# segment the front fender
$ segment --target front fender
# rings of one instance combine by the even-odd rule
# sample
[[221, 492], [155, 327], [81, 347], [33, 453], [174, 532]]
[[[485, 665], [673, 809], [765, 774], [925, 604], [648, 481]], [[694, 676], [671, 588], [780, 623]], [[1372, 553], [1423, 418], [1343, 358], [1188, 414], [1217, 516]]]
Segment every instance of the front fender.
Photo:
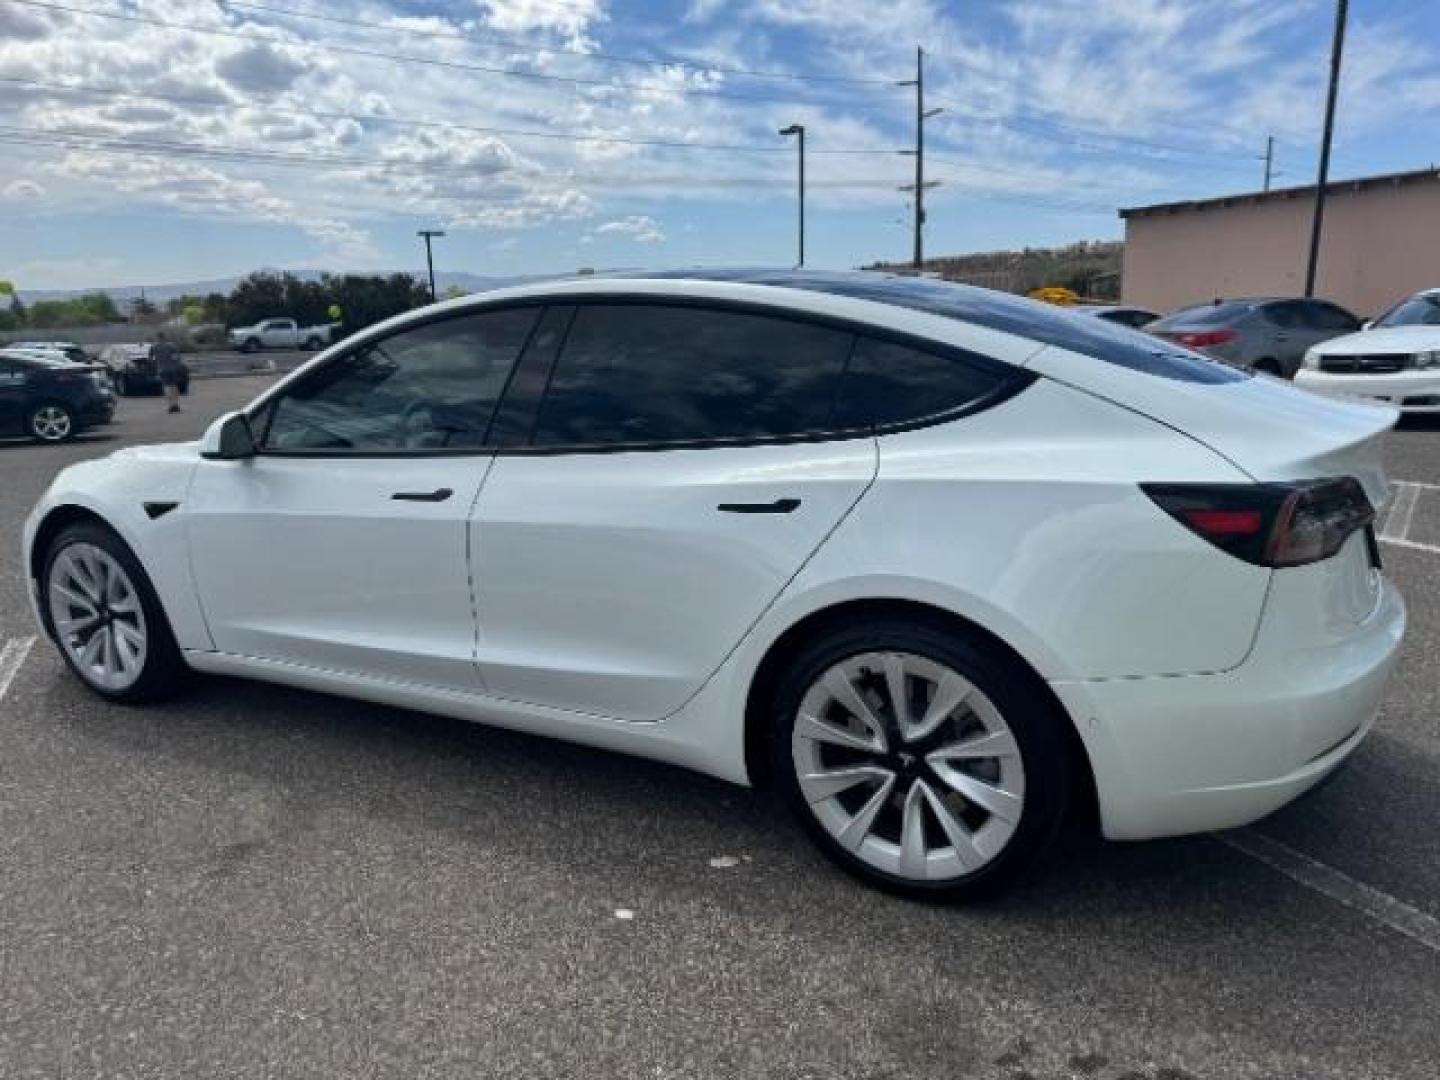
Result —
[[[116, 532], [138, 558], [154, 586], [181, 649], [212, 650], [213, 645], [198, 602], [192, 574], [184, 507], [198, 459], [198, 443], [124, 450], [106, 458], [74, 465], [61, 472], [28, 516], [23, 533], [23, 561], [36, 620], [41, 622], [35, 567], [43, 556], [36, 544], [47, 542], [59, 521], [79, 516], [94, 516]], [[174, 508], [157, 514], [156, 510], [175, 503]]]

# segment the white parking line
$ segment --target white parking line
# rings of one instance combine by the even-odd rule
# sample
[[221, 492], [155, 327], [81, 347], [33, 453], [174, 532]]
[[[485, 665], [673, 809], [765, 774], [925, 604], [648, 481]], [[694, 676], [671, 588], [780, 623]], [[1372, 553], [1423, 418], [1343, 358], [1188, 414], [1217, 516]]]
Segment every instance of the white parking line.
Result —
[[1418, 484], [1406, 482], [1396, 482], [1393, 486], [1397, 489], [1395, 496], [1387, 513], [1378, 534], [1381, 540], [1402, 541], [1407, 539], [1422, 489]]
[[1440, 921], [1392, 896], [1352, 878], [1342, 872], [1252, 829], [1228, 833], [1217, 837], [1221, 842], [1261, 862], [1294, 881], [1414, 940], [1435, 952], [1440, 952]]
[[1394, 495], [1386, 512], [1377, 529], [1377, 539], [1381, 542], [1404, 548], [1440, 555], [1440, 545], [1411, 540], [1409, 534], [1422, 493], [1427, 492], [1440, 492], [1440, 485], [1413, 481], [1392, 481]]
[[31, 637], [7, 639], [0, 649], [0, 701], [4, 698], [12, 682], [35, 642], [35, 637]]

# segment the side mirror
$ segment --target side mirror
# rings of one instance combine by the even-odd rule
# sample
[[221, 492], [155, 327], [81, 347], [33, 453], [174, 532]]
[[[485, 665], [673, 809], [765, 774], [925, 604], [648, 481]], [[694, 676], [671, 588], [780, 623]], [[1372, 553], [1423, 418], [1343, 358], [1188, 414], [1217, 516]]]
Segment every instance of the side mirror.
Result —
[[247, 415], [237, 411], [225, 415], [215, 421], [206, 431], [201, 442], [201, 457], [214, 460], [240, 460], [255, 457], [257, 450], [253, 434]]

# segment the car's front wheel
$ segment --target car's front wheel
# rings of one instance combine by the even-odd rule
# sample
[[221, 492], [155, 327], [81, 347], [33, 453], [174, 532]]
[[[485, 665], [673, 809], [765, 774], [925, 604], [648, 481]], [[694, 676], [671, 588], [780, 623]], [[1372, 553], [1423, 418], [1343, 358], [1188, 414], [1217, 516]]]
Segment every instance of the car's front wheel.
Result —
[[1053, 841], [1068, 805], [1071, 780], [1065, 719], [1031, 671], [987, 643], [925, 621], [872, 621], [826, 635], [803, 650], [781, 682], [775, 698], [773, 767], [801, 821], [824, 852], [844, 869], [873, 884], [905, 895], [950, 900], [971, 899], [997, 890], [1029, 866]]
[[42, 594], [47, 625], [66, 662], [90, 689], [109, 699], [124, 702], [153, 701], [169, 696], [179, 687], [186, 668], [158, 598], [148, 576], [126, 544], [109, 529], [91, 522], [66, 527], [49, 547], [43, 571]]
[[74, 435], [76, 428], [74, 416], [68, 406], [60, 402], [43, 402], [32, 410], [27, 418], [27, 429], [31, 436], [40, 442], [55, 443], [66, 441]]

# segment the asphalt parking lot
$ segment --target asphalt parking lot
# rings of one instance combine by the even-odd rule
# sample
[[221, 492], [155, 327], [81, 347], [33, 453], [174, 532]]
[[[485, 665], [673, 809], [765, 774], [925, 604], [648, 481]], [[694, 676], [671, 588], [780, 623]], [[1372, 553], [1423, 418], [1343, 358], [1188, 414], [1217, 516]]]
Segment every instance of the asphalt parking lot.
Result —
[[[116, 425], [60, 448], [0, 441], [0, 977], [0, 1077], [971, 1077], [1183, 1080], [1202, 1077], [1427, 1078], [1440, 1071], [1440, 487], [1402, 488], [1381, 546], [1411, 609], [1406, 651], [1372, 737], [1332, 782], [1259, 826], [1236, 835], [1118, 846], [1075, 834], [1032, 880], [993, 906], [948, 910], [911, 904], [869, 891], [834, 872], [789, 822], [777, 800], [669, 768], [497, 730], [274, 687], [208, 678], [171, 705], [143, 710], [104, 706], [85, 693], [30, 624], [17, 557], [23, 516], [59, 467], [129, 444], [191, 436], [269, 383], [266, 376], [196, 381], [184, 413], [168, 417], [159, 398], [124, 399]], [[1393, 479], [1440, 486], [1440, 423], [1407, 425], [1386, 444]]]

